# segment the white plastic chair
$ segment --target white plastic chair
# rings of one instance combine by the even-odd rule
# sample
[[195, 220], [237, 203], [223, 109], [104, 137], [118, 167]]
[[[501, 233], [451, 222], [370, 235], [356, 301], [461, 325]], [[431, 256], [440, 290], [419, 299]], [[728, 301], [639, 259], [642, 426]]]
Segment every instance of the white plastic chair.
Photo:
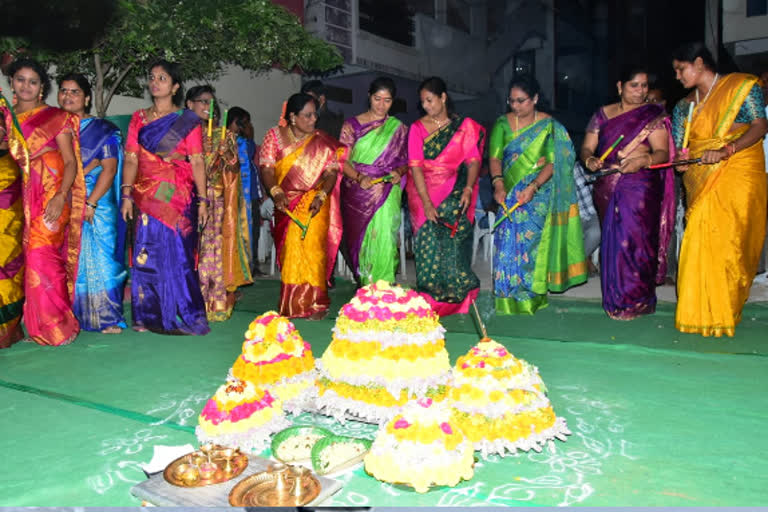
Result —
[[473, 243], [471, 265], [475, 264], [478, 246], [481, 240], [483, 244], [483, 257], [485, 261], [490, 261], [492, 268], [493, 248], [494, 246], [492, 229], [495, 222], [495, 214], [492, 212], [487, 212], [488, 228], [481, 228], [478, 220], [476, 218], [473, 234]]

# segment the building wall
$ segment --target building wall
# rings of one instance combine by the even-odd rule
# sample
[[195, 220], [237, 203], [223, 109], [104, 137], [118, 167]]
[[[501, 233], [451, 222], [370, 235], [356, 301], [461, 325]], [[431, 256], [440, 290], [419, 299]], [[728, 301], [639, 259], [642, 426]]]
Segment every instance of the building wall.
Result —
[[768, 15], [747, 17], [747, 0], [722, 0], [722, 42], [724, 44], [747, 40], [764, 38], [768, 37]]

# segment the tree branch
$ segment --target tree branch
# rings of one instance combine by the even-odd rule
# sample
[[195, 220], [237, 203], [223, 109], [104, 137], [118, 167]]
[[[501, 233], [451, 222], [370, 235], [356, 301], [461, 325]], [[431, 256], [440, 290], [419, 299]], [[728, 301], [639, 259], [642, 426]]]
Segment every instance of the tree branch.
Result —
[[133, 63], [129, 63], [120, 73], [115, 80], [109, 90], [106, 100], [105, 111], [116, 91], [119, 86], [133, 67], [134, 65]]
[[97, 113], [100, 117], [104, 117], [106, 110], [104, 103], [104, 75], [100, 55], [97, 51], [94, 54], [94, 65], [96, 73], [96, 82], [94, 90], [94, 100]]

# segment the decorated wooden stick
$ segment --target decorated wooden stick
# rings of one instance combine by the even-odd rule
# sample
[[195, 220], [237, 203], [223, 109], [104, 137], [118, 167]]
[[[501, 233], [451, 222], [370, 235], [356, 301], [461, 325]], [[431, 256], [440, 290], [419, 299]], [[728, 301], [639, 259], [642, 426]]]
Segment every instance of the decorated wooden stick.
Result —
[[668, 162], [657, 164], [647, 167], [649, 169], [657, 169], [675, 166], [681, 165], [696, 164], [701, 162], [701, 158], [691, 158], [693, 159], [688, 159]]
[[308, 228], [308, 224], [304, 225], [292, 211], [285, 208], [284, 213], [295, 222], [302, 232], [301, 238], [304, 239]]
[[486, 328], [483, 322], [476, 304], [475, 300], [472, 300], [472, 303], [478, 325], [481, 331], [481, 336], [480, 342], [487, 342], [491, 339], [488, 337]]
[[691, 127], [694, 108], [694, 104], [692, 100], [689, 104], [689, 109], [687, 118], [685, 124], [684, 134], [682, 146], [683, 149], [687, 148], [689, 140], [690, 131], [690, 127]]
[[616, 140], [609, 148], [607, 148], [605, 152], [600, 156], [599, 160], [602, 162], [606, 161], [605, 160], [613, 151], [625, 136], [622, 133]]
[[391, 174], [387, 174], [387, 175], [375, 179], [371, 181], [371, 185], [373, 185], [384, 182], [388, 182], [392, 181], [393, 178]]
[[221, 127], [221, 142], [224, 142], [227, 130], [227, 124], [228, 110], [225, 110], [223, 115]]
[[440, 223], [441, 223], [445, 226], [451, 230], [450, 238], [454, 238], [459, 226], [460, 216], [456, 219], [455, 223], [452, 224], [441, 218], [438, 219]]
[[207, 129], [207, 135], [210, 140], [212, 136], [213, 123], [214, 109], [214, 100], [212, 97], [210, 100], [209, 107], [209, 111]]
[[511, 222], [511, 214], [520, 206], [520, 202], [516, 202], [511, 208], [507, 208], [505, 203], [501, 205], [504, 210], [505, 214], [495, 222], [491, 230], [492, 231], [496, 229], [501, 223], [505, 218], [509, 218]]

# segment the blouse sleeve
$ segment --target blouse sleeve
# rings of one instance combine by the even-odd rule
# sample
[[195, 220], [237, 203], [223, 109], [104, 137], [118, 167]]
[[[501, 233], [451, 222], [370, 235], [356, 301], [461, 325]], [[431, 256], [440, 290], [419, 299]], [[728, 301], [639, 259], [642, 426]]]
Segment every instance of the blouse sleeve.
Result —
[[587, 132], [595, 133], [599, 133], [600, 129], [600, 121], [598, 112], [595, 112], [590, 119], [586, 128]]
[[278, 145], [276, 128], [271, 128], [266, 133], [259, 151], [259, 165], [262, 167], [274, 167], [278, 158], [278, 154], [279, 150]]
[[493, 158], [498, 160], [502, 160], [505, 143], [504, 145], [504, 137], [505, 133], [503, 122], [506, 122], [506, 116], [502, 116], [496, 120], [492, 129], [491, 132], [489, 144], [489, 158]]
[[464, 158], [464, 162], [469, 163], [482, 160], [482, 156], [480, 153], [480, 138], [483, 128], [478, 124], [469, 119], [465, 121], [473, 128], [468, 131], [465, 137]]
[[408, 165], [411, 167], [423, 167], [424, 163], [424, 157], [423, 148], [424, 138], [421, 133], [418, 132], [421, 125], [419, 121], [415, 121], [410, 127], [408, 137]]
[[194, 155], [203, 154], [202, 127], [199, 123], [193, 130], [191, 130], [184, 140], [186, 152], [188, 156]]
[[140, 111], [135, 111], [130, 121], [127, 134], [125, 148], [126, 153], [133, 153], [135, 154], [139, 152], [138, 132], [141, 127]]
[[339, 141], [343, 144], [351, 148], [355, 144], [354, 129], [349, 121], [345, 121], [342, 126], [339, 138]]
[[742, 104], [734, 122], [750, 124], [757, 119], [762, 119], [766, 118], [765, 109], [765, 99], [761, 88], [757, 82], [752, 88], [746, 99]]
[[118, 133], [114, 133], [100, 149], [99, 160], [103, 160], [112, 158], [116, 159], [119, 157], [120, 149], [120, 139]]
[[684, 130], [685, 120], [689, 102], [684, 97], [674, 106], [671, 124], [672, 136], [676, 148], [681, 148], [682, 146], [684, 135]]

